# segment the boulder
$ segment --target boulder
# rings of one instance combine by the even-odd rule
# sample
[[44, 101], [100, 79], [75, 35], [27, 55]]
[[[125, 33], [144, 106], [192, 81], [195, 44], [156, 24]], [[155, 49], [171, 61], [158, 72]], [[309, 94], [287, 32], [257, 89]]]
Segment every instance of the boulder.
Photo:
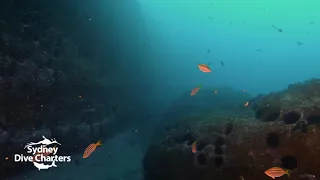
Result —
[[[217, 179], [221, 180], [238, 179], [242, 178], [249, 179], [269, 180], [270, 178], [263, 172], [272, 167], [279, 167], [290, 170], [291, 178], [299, 179], [301, 175], [312, 174], [319, 178], [320, 174], [319, 168], [320, 164], [319, 152], [320, 129], [318, 124], [320, 121], [318, 107], [320, 95], [320, 80], [314, 79], [306, 82], [291, 85], [283, 91], [271, 93], [267, 95], [259, 96], [259, 100], [254, 98], [255, 102], [252, 111], [256, 118], [244, 117], [235, 117], [229, 114], [219, 115], [196, 115], [187, 117], [175, 124], [168, 126], [163, 130], [162, 137], [151, 144], [146, 153], [143, 160], [143, 165], [145, 172], [145, 180], [176, 179], [192, 180], [196, 179], [201, 180]], [[197, 152], [193, 153], [191, 149], [192, 143], [196, 141]], [[289, 179], [285, 175], [282, 179]]]

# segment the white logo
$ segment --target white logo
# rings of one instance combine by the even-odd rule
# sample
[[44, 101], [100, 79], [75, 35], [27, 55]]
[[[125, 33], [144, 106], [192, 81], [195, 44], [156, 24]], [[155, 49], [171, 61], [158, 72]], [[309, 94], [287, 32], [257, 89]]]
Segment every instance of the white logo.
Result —
[[[44, 139], [38, 142], [37, 143], [31, 142], [26, 145], [25, 145], [24, 149], [27, 149], [27, 154], [33, 154], [28, 156], [21, 154], [15, 154], [14, 157], [14, 161], [17, 162], [32, 162], [37, 169], [40, 170], [44, 169], [48, 169], [52, 167], [57, 167], [56, 162], [70, 162], [71, 160], [71, 156], [58, 156], [57, 153], [58, 149], [57, 145], [62, 145], [59, 143], [54, 139], [51, 140], [46, 138], [45, 136], [42, 136], [43, 138]], [[50, 164], [47, 163], [50, 162]], [[53, 147], [51, 146], [54, 145]]]

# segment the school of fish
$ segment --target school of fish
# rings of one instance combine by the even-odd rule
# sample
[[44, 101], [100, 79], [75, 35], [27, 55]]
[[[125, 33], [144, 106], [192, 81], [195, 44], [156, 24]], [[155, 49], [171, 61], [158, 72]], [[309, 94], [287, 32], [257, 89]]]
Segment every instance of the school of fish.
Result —
[[[209, 63], [209, 65], [205, 64], [197, 64], [198, 68], [201, 72], [208, 73], [212, 72], [210, 67], [208, 66], [212, 63]], [[191, 96], [195, 96], [198, 92], [200, 89], [200, 87], [196, 87], [192, 89], [190, 95]], [[250, 106], [248, 105], [250, 104], [248, 101], [244, 103], [244, 107]], [[222, 61], [220, 62], [221, 66], [224, 66], [224, 62]], [[218, 90], [214, 90], [214, 94], [218, 94]], [[247, 90], [242, 90], [243, 93], [247, 92], [245, 91]], [[210, 49], [206, 52], [210, 53]]]
[[[290, 175], [289, 171], [279, 167], [274, 167], [267, 169], [264, 173], [268, 176], [274, 179], [278, 177], [282, 177], [284, 175], [288, 175], [289, 178], [290, 176]], [[97, 147], [102, 145], [100, 139], [97, 143], [93, 143], [88, 146], [85, 150], [83, 154], [83, 159], [87, 158], [95, 151]], [[199, 70], [205, 73], [207, 73], [211, 72], [211, 70], [209, 66], [205, 64], [198, 64], [198, 66]], [[191, 152], [195, 154], [196, 152], [197, 154], [197, 141], [194, 141], [191, 145]], [[195, 96], [200, 89], [200, 86], [193, 88], [190, 94], [190, 96]], [[244, 103], [245, 108], [246, 107], [250, 104], [249, 103], [248, 101]], [[214, 94], [218, 94], [218, 90], [213, 90]], [[244, 180], [244, 176], [240, 176], [240, 180]], [[44, 153], [46, 154], [42, 154], [45, 156], [49, 155], [51, 153]], [[246, 92], [246, 90], [242, 90], [242, 92]], [[35, 158], [36, 154], [34, 157]]]

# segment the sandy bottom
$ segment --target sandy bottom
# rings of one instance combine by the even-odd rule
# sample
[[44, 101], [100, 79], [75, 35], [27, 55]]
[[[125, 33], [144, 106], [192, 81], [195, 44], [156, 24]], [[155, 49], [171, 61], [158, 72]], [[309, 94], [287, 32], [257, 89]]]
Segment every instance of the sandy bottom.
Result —
[[103, 142], [103, 145], [97, 148], [93, 154], [87, 159], [82, 159], [82, 154], [73, 155], [71, 159], [79, 158], [80, 162], [78, 166], [73, 162], [67, 163], [58, 163], [56, 168], [53, 167], [47, 170], [39, 170], [35, 168], [35, 170], [10, 179], [15, 180], [142, 180], [142, 160], [145, 150], [141, 146], [136, 136], [136, 132], [127, 132], [118, 135], [107, 141]]

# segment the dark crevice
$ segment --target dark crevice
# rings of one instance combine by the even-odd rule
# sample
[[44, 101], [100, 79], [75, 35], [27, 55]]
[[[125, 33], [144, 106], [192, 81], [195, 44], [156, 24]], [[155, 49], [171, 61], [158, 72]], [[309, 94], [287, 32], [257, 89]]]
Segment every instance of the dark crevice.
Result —
[[205, 153], [204, 155], [203, 153], [199, 155], [198, 158], [198, 163], [201, 165], [205, 165], [206, 163], [206, 158]]
[[306, 120], [308, 123], [309, 124], [320, 124], [320, 114], [310, 114], [306, 119]]
[[214, 162], [217, 168], [218, 167], [219, 168], [223, 165], [224, 161], [223, 157], [215, 157], [214, 160]]
[[226, 127], [224, 133], [226, 135], [230, 135], [232, 133], [233, 127], [233, 122], [228, 122], [226, 125]]
[[223, 137], [218, 137], [215, 142], [214, 145], [217, 146], [222, 146], [226, 143], [225, 142]]
[[216, 155], [220, 155], [223, 154], [223, 150], [222, 147], [218, 146], [216, 146], [214, 152]]
[[202, 142], [197, 142], [197, 143], [196, 147], [197, 151], [202, 151], [203, 149], [207, 144], [206, 144]]
[[270, 148], [275, 149], [273, 148], [278, 148], [280, 144], [280, 139], [278, 133], [274, 132], [270, 132], [272, 133], [268, 133], [266, 139], [266, 144], [268, 148]]
[[274, 121], [279, 117], [281, 109], [276, 107], [262, 106], [264, 107], [260, 107], [256, 109], [255, 113], [255, 117], [260, 120], [265, 122]]
[[297, 168], [297, 163], [298, 165], [296, 158], [294, 156], [288, 155], [286, 155], [282, 157], [281, 160], [281, 166], [286, 169], [292, 170], [296, 168]]
[[301, 114], [299, 112], [293, 111], [291, 111], [283, 115], [283, 120], [285, 124], [293, 124], [297, 122], [298, 122], [299, 118], [300, 120]]

